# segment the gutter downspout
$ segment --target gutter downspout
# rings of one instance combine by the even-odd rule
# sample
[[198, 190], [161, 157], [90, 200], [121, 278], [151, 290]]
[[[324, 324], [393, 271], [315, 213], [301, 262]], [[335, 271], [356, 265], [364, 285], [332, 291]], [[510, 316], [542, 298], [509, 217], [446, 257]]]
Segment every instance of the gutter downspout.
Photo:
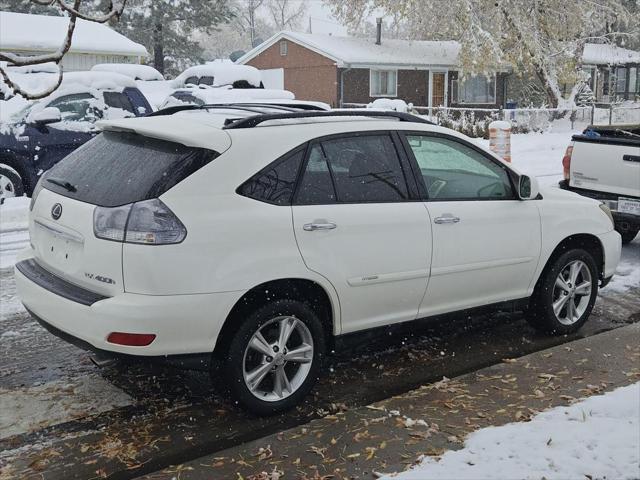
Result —
[[340, 74], [340, 99], [339, 104], [340, 108], [343, 108], [344, 102], [344, 74], [353, 69], [349, 67], [345, 69], [341, 69]]

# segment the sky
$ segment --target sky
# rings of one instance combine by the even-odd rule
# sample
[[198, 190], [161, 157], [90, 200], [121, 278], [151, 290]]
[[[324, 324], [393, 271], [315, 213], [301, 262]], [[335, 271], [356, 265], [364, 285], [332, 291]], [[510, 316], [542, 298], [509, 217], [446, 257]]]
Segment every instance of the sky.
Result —
[[308, 9], [307, 10], [305, 30], [307, 29], [309, 21], [309, 17], [311, 17], [312, 33], [319, 33], [337, 35], [347, 35], [347, 28], [338, 22], [331, 14], [330, 8], [324, 5], [322, 0], [307, 0]]

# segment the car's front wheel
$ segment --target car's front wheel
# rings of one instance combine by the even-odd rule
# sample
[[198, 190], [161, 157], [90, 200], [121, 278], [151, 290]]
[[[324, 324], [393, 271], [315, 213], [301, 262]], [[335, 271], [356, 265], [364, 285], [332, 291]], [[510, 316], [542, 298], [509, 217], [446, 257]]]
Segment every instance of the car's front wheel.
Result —
[[572, 333], [578, 330], [588, 319], [596, 299], [598, 283], [598, 269], [595, 261], [590, 253], [582, 249], [572, 249], [559, 256], [545, 269], [533, 295], [531, 299], [527, 315], [529, 322], [536, 328], [545, 332], [558, 335]]
[[3, 203], [6, 198], [21, 196], [24, 194], [24, 188], [22, 179], [16, 171], [9, 167], [4, 165], [0, 165], [0, 203]]
[[245, 319], [238, 319], [241, 323], [231, 340], [225, 360], [223, 370], [232, 395], [243, 406], [249, 410], [260, 415], [270, 415], [292, 408], [301, 402], [315, 384], [325, 349], [324, 329], [321, 322], [313, 310], [304, 303], [292, 300], [276, 300], [257, 309]]

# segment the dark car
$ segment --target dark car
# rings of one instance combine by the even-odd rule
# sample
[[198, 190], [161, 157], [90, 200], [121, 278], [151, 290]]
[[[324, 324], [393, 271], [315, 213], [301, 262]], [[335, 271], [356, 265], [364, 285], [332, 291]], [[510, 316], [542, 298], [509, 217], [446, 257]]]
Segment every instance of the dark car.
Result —
[[93, 72], [81, 72], [80, 82], [64, 85], [51, 96], [29, 105], [12, 116], [10, 121], [0, 125], [0, 202], [5, 198], [31, 194], [40, 175], [49, 169], [74, 150], [95, 136], [99, 132], [94, 124], [97, 120], [137, 116], [141, 116], [152, 112], [152, 108], [142, 93], [134, 86], [128, 84], [132, 81], [119, 75], [112, 74], [96, 76]]

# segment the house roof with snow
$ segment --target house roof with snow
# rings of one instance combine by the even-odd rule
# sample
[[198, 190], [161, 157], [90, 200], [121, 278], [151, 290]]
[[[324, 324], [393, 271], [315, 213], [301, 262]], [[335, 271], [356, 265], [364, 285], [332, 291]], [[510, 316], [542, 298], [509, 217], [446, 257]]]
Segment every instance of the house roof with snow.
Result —
[[599, 44], [587, 43], [584, 48], [583, 59], [583, 64], [592, 65], [617, 65], [635, 63], [640, 63], [640, 52], [608, 44]]
[[452, 67], [458, 65], [458, 57], [460, 50], [460, 43], [453, 41], [422, 41], [412, 40], [382, 39], [381, 45], [377, 45], [374, 39], [318, 34], [313, 34], [284, 31], [276, 34], [238, 59], [236, 63], [244, 64], [280, 40], [285, 39], [292, 41], [335, 61], [338, 67], [356, 67], [363, 68], [379, 66], [403, 68], [440, 67]]
[[[59, 49], [65, 38], [69, 21], [69, 17], [26, 14], [0, 11], [0, 50], [14, 52], [49, 52]], [[132, 41], [104, 24], [78, 19], [72, 39], [70, 53], [106, 54], [136, 56], [147, 56], [148, 52], [144, 46]]]

